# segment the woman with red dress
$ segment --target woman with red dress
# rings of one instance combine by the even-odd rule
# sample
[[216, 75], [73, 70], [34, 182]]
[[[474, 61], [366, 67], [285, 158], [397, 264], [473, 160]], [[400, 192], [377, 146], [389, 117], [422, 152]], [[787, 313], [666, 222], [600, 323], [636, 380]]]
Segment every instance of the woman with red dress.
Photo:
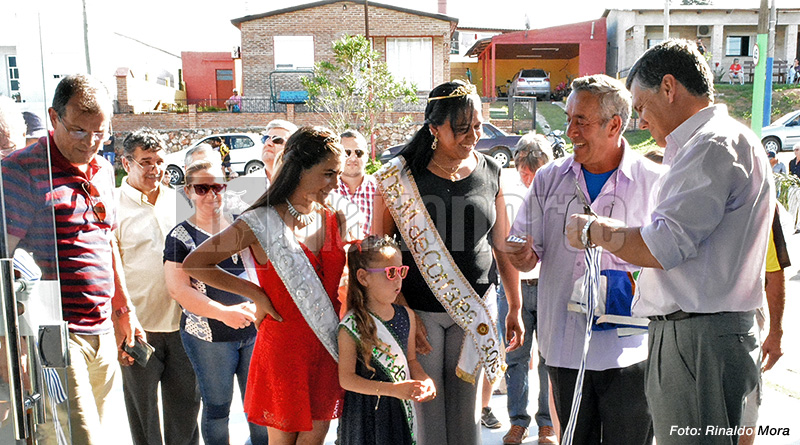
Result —
[[[257, 305], [256, 320], [260, 324], [252, 358], [245, 398], [245, 410], [249, 421], [268, 427], [270, 445], [287, 444], [323, 444], [331, 419], [340, 416], [343, 392], [338, 382], [336, 335], [340, 303], [336, 297], [345, 264], [344, 241], [346, 225], [343, 214], [324, 204], [329, 192], [336, 188], [343, 161], [342, 150], [338, 137], [328, 129], [317, 127], [303, 127], [288, 139], [281, 163], [270, 189], [247, 211], [228, 228], [203, 243], [184, 260], [183, 267], [188, 274], [208, 284], [250, 298]], [[217, 266], [220, 261], [248, 248], [255, 259], [257, 275], [261, 286], [229, 274]]]

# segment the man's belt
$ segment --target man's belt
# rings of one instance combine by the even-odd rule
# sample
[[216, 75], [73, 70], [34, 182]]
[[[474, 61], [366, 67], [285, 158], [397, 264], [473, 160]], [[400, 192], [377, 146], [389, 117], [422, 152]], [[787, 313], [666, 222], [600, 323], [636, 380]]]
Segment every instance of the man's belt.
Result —
[[530, 279], [523, 279], [522, 278], [521, 283], [529, 286], [538, 286], [539, 279], [537, 278], [534, 278]]
[[665, 315], [659, 315], [646, 317], [652, 321], [678, 321], [698, 316], [707, 315], [700, 313], [688, 313], [681, 310]]

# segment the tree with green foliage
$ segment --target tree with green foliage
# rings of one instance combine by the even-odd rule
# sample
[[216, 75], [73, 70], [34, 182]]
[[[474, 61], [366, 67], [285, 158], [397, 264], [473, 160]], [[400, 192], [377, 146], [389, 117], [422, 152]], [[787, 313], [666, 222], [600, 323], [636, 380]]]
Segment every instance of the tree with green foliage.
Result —
[[378, 123], [376, 118], [380, 112], [392, 111], [395, 101], [401, 100], [405, 103], [417, 103], [416, 86], [405, 81], [397, 81], [391, 74], [381, 54], [373, 50], [368, 40], [362, 35], [346, 35], [333, 42], [334, 61], [322, 61], [315, 64], [313, 76], [301, 78], [301, 82], [309, 94], [309, 104], [314, 111], [329, 113], [328, 124], [333, 130], [339, 133], [348, 128], [359, 129], [369, 141], [375, 132]]

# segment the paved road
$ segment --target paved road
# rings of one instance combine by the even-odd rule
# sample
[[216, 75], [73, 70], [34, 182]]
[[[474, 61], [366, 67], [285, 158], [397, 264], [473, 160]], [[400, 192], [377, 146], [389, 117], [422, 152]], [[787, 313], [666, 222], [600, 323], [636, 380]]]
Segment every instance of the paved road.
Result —
[[[794, 235], [788, 231], [787, 238], [790, 255], [793, 261], [793, 266], [786, 270], [786, 288], [787, 298], [784, 322], [783, 356], [774, 369], [764, 375], [765, 387], [763, 401], [760, 414], [759, 425], [774, 428], [788, 428], [790, 436], [759, 436], [755, 443], [773, 445], [800, 444], [800, 383], [800, 234]], [[508, 419], [506, 407], [506, 396], [493, 396], [491, 405], [498, 418], [505, 423], [504, 429], [496, 430], [482, 429], [483, 444], [488, 445], [502, 444], [502, 437], [507, 431]], [[244, 444], [248, 434], [242, 410], [238, 391], [234, 396], [231, 421], [231, 444]], [[119, 402], [113, 410], [114, 424], [119, 425], [121, 430], [127, 428], [122, 399], [121, 387], [113, 395]], [[514, 186], [519, 180], [514, 169], [504, 169], [502, 179], [505, 186]], [[326, 438], [325, 445], [334, 445], [337, 424], [334, 420]], [[779, 159], [788, 165], [788, 161], [794, 156], [791, 152], [779, 153]], [[537, 388], [537, 375], [533, 372], [529, 374], [530, 387]], [[531, 394], [530, 406], [536, 406], [536, 394]], [[122, 438], [117, 445], [127, 445], [131, 442]], [[537, 442], [533, 436], [524, 443], [533, 444]], [[120, 433], [120, 438], [128, 435]]]

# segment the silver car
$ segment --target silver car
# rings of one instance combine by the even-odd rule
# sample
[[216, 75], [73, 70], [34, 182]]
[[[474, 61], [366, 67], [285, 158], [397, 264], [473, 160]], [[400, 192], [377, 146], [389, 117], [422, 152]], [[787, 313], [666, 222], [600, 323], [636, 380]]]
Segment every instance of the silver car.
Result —
[[549, 99], [551, 93], [550, 84], [550, 77], [548, 73], [541, 69], [523, 69], [513, 76], [508, 94], [510, 96], [535, 96], [541, 100]]
[[791, 151], [794, 145], [800, 142], [800, 109], [789, 113], [778, 119], [770, 125], [762, 128], [762, 143], [767, 151], [771, 150], [777, 152], [782, 150]]

